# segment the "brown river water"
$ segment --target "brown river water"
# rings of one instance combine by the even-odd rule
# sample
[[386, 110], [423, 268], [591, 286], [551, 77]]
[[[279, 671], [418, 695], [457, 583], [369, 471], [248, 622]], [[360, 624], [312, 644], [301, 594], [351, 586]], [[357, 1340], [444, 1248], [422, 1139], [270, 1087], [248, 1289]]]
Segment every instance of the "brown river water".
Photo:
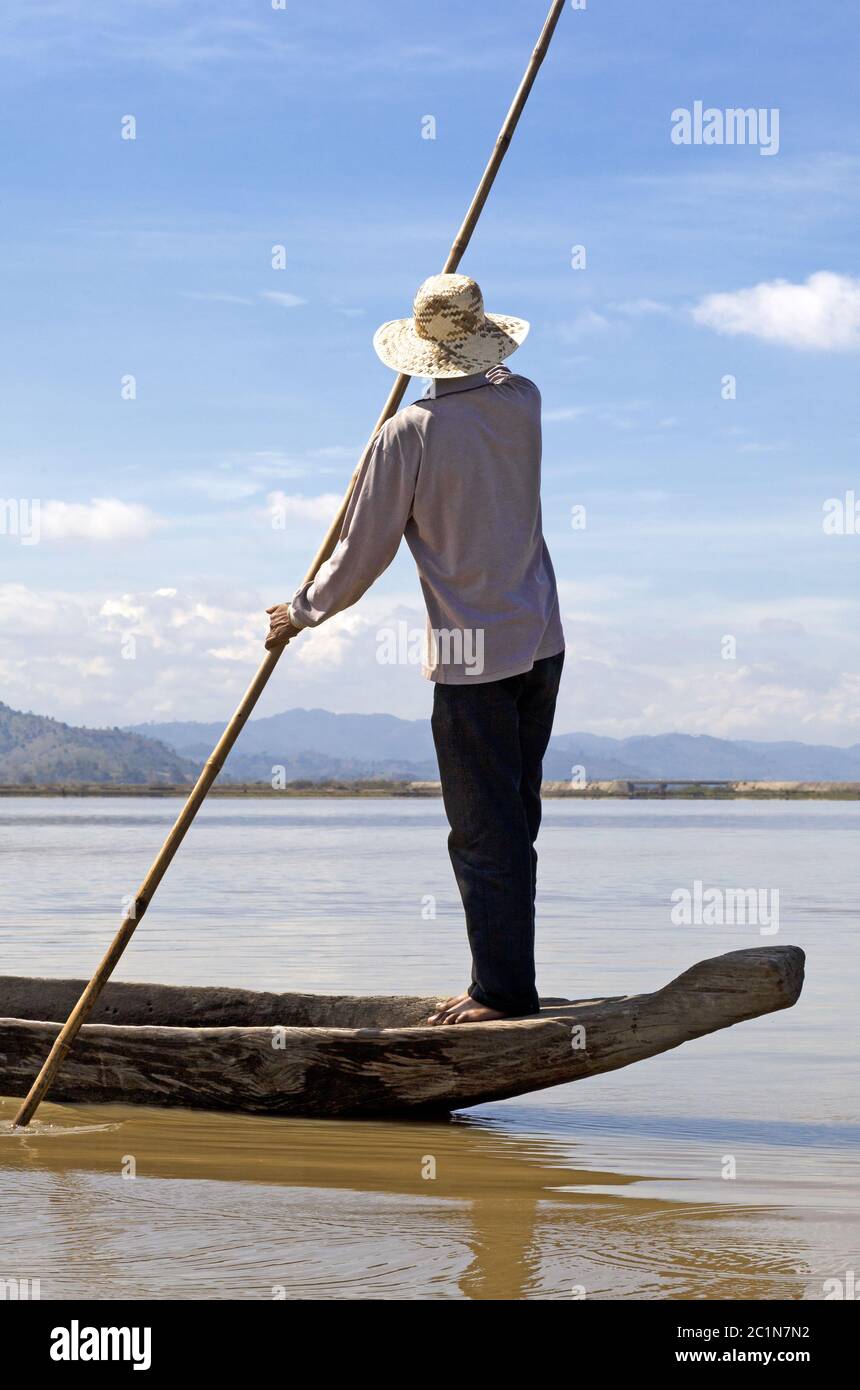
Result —
[[[468, 1111], [440, 1123], [287, 1120], [118, 1106], [44, 1104], [30, 1131], [12, 1134], [13, 1099], [0, 1099], [0, 1280], [37, 1281], [40, 1298], [663, 1299], [822, 1299], [860, 1282], [860, 1143], [856, 846], [860, 803], [549, 803], [542, 837], [538, 983], [544, 994], [589, 997], [654, 989], [698, 959], [747, 946], [794, 943], [807, 950], [807, 983], [797, 1007], [709, 1036], [619, 1072]], [[116, 978], [351, 993], [449, 993], [466, 983], [465, 939], [438, 801], [214, 801], [205, 806], [117, 972]], [[161, 800], [44, 800], [0, 800], [0, 973], [80, 977], [90, 973], [178, 808]], [[670, 894], [698, 882], [779, 892], [778, 932], [752, 925], [678, 925], [671, 920]]]

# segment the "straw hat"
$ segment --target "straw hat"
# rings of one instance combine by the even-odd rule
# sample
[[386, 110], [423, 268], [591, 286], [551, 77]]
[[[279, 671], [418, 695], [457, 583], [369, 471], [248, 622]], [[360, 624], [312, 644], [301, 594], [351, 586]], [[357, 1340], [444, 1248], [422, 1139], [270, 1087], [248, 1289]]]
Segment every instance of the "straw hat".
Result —
[[513, 353], [530, 331], [528, 322], [516, 317], [485, 313], [481, 289], [473, 279], [459, 274], [439, 274], [426, 279], [416, 293], [413, 305], [413, 317], [384, 323], [374, 335], [373, 344], [378, 355], [386, 365], [409, 375], [448, 378], [466, 376], [491, 368]]

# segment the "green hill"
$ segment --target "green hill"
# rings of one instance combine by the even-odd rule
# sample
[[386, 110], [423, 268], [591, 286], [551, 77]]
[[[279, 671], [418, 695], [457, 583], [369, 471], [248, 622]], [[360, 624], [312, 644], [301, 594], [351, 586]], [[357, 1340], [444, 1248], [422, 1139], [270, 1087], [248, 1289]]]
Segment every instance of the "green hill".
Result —
[[45, 784], [106, 783], [149, 785], [163, 783], [177, 784], [192, 781], [195, 774], [194, 764], [158, 740], [117, 729], [93, 729], [73, 727], [50, 718], [17, 711], [0, 702], [0, 784], [20, 786]]

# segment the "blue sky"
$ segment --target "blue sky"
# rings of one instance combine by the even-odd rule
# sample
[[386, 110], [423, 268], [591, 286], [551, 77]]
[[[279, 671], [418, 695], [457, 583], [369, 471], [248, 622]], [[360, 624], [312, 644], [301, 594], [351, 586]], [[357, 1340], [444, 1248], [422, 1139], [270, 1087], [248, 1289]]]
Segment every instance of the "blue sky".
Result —
[[[39, 543], [29, 544], [7, 519], [0, 537], [0, 700], [92, 725], [229, 715], [261, 656], [265, 606], [290, 597], [312, 557], [392, 380], [369, 343], [379, 321], [407, 313], [417, 283], [441, 267], [543, 20], [547, 0], [474, 5], [288, 0], [282, 12], [267, 0], [7, 3], [0, 24], [4, 101], [0, 254], [4, 330], [0, 347], [0, 500], [41, 504]], [[858, 453], [860, 302], [856, 11], [851, 3], [711, 6], [589, 0], [585, 11], [568, 8], [462, 269], [482, 282], [488, 308], [530, 318], [532, 336], [510, 364], [539, 382], [545, 406], [544, 523], [559, 578], [570, 653], [556, 727], [621, 735], [678, 729], [737, 737], [860, 741], [859, 534], [826, 534], [823, 505], [860, 489]], [[422, 623], [420, 594], [407, 548], [363, 603], [289, 649], [259, 707], [262, 714], [297, 705], [423, 716], [432, 693], [414, 667], [380, 667], [375, 655], [381, 626]], [[779, 148], [672, 143], [672, 111], [703, 105], [779, 110]], [[286, 498], [286, 528], [272, 528], [272, 506]], [[586, 269], [571, 268], [571, 246], [586, 246]], [[586, 506], [586, 529], [571, 529], [572, 506]], [[134, 375], [137, 399], [121, 399], [121, 378]], [[271, 268], [272, 246], [286, 246], [286, 269]], [[421, 139], [426, 115], [436, 118], [436, 139]], [[736, 377], [736, 400], [721, 396], [726, 375]], [[130, 114], [137, 138], [120, 138]]]

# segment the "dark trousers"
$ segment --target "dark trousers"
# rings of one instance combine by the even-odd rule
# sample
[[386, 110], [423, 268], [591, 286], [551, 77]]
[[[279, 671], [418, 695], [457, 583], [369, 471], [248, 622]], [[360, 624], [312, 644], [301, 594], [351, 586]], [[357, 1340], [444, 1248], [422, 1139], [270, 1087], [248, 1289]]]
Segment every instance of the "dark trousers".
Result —
[[432, 728], [439, 764], [444, 804], [450, 827], [449, 852], [464, 907], [472, 959], [472, 979], [468, 993], [479, 1003], [511, 1015], [529, 1014], [539, 1008], [535, 982], [534, 939], [537, 855], [534, 847], [541, 820], [542, 761], [550, 738], [564, 657], [563, 653], [537, 661], [528, 673], [479, 685], [435, 685]]

